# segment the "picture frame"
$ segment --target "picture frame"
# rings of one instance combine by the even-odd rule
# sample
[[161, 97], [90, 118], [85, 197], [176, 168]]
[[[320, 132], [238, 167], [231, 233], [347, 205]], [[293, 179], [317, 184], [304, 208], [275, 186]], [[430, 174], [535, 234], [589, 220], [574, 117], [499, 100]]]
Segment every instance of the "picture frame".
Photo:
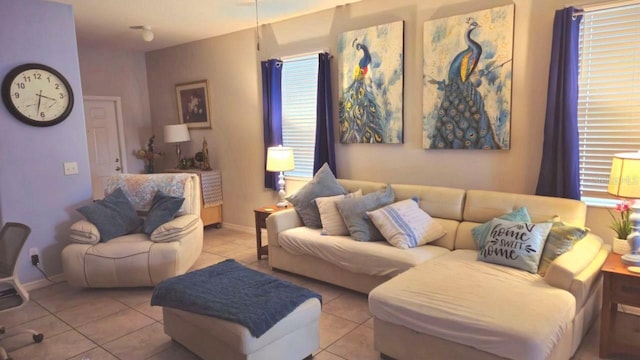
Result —
[[189, 129], [202, 129], [211, 128], [211, 120], [208, 90], [208, 80], [200, 80], [191, 82], [178, 84], [175, 87], [179, 122], [186, 124]]

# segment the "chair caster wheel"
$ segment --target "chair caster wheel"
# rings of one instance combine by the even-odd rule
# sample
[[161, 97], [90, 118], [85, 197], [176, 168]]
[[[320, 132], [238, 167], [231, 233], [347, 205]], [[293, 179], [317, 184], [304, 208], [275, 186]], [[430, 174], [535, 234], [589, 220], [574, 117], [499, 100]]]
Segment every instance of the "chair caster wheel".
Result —
[[35, 334], [37, 335], [33, 335], [33, 338], [34, 342], [39, 343], [43, 342], [44, 336], [43, 334]]

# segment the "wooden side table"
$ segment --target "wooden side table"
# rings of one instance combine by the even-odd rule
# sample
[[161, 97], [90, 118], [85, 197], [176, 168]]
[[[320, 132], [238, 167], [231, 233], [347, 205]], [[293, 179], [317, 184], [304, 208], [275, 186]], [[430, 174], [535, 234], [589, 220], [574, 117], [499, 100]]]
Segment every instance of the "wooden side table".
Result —
[[289, 209], [289, 207], [279, 208], [275, 205], [263, 207], [254, 210], [255, 218], [256, 235], [257, 255], [257, 259], [261, 261], [262, 255], [268, 255], [268, 245], [262, 245], [262, 234], [261, 229], [266, 229], [266, 221], [267, 217], [276, 212], [284, 210]]
[[640, 274], [634, 273], [627, 270], [628, 265], [622, 262], [620, 254], [610, 253], [607, 258], [601, 270], [604, 276], [603, 283], [603, 296], [601, 318], [600, 345], [600, 357], [607, 358], [615, 354], [624, 354], [640, 356], [640, 344], [636, 341], [624, 341], [623, 337], [616, 329], [616, 321], [618, 314], [618, 304], [640, 307]]

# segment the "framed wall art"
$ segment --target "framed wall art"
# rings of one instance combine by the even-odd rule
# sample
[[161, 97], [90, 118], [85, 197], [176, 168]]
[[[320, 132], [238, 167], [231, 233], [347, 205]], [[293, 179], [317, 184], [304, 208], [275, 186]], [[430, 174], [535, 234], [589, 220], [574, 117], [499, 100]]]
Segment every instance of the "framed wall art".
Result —
[[179, 121], [187, 125], [188, 128], [211, 128], [211, 120], [208, 91], [208, 80], [201, 80], [193, 82], [178, 84], [175, 87], [177, 100]]
[[489, 150], [510, 148], [510, 135], [514, 4], [446, 18], [424, 22], [423, 97], [423, 149], [480, 149]]
[[403, 24], [403, 20], [391, 23], [342, 33], [338, 39], [339, 91], [339, 114], [340, 142], [344, 144], [351, 143], [403, 143]]

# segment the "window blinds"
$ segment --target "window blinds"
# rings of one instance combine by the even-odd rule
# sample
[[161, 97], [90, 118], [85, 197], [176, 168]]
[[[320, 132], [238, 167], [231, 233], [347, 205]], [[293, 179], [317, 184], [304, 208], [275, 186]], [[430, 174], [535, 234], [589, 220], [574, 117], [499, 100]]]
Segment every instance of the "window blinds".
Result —
[[578, 126], [579, 130], [581, 192], [583, 197], [604, 197], [607, 191], [610, 170], [613, 154], [621, 152], [632, 152], [640, 150], [640, 4], [585, 12], [581, 25], [580, 59], [579, 70]]
[[294, 148], [295, 170], [284, 173], [289, 177], [302, 177], [309, 178], [313, 176], [313, 167], [315, 143], [317, 100], [318, 54], [312, 54], [283, 60], [282, 85], [282, 121], [283, 145]]

